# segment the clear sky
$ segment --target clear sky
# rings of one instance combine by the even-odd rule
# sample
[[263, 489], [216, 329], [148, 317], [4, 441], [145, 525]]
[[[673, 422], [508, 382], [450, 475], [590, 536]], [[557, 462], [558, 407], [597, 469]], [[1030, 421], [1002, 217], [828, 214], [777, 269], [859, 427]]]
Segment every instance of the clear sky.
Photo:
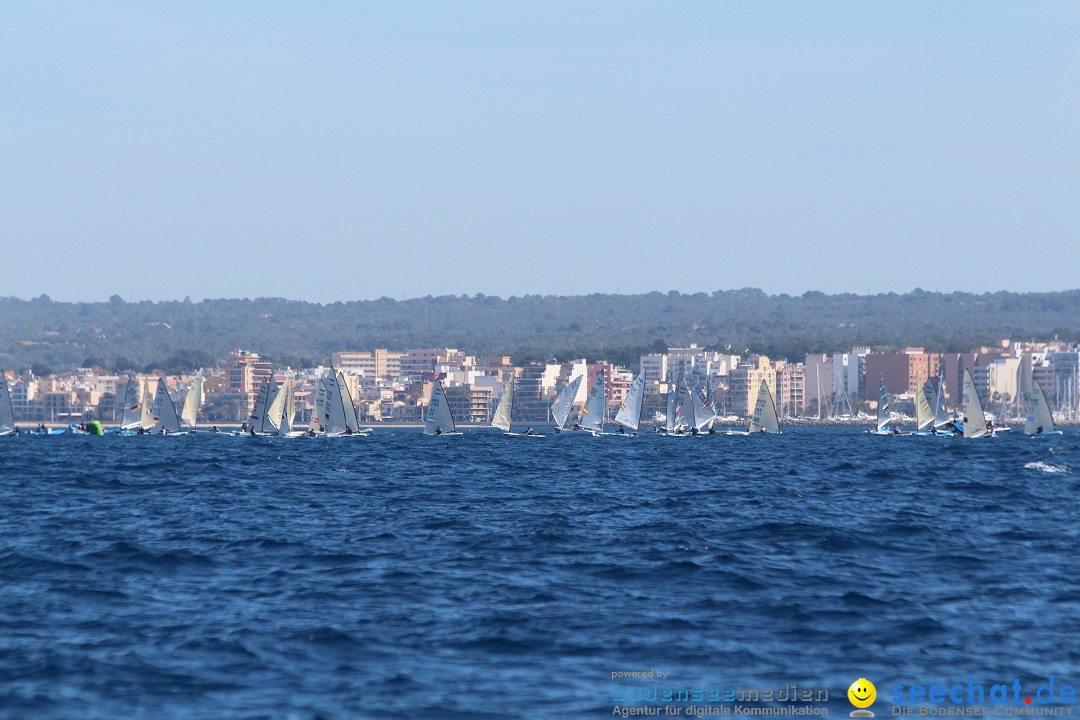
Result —
[[699, 291], [755, 286], [772, 293], [938, 290], [1058, 290], [1080, 287], [1080, 3], [978, 0], [919, 2], [656, 2], [611, 1], [383, 2], [320, 1], [64, 2], [2, 0], [0, 15], [0, 295], [79, 300], [271, 296], [326, 301], [423, 295]]

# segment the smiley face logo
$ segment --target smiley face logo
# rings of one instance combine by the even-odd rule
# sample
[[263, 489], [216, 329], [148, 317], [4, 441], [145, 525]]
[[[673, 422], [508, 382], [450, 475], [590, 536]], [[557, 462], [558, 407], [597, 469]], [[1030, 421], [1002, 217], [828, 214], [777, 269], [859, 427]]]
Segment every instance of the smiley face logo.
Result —
[[848, 697], [850, 702], [857, 708], [866, 708], [873, 704], [876, 698], [876, 688], [872, 683], [864, 678], [860, 678], [848, 687]]

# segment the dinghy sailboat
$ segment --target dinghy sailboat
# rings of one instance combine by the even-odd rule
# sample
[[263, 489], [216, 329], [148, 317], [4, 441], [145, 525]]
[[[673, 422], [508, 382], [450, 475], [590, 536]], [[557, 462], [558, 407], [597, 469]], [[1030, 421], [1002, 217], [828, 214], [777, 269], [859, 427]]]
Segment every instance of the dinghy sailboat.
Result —
[[11, 399], [6, 376], [2, 370], [0, 370], [0, 437], [14, 433], [15, 429], [13, 405]]
[[916, 429], [916, 434], [930, 434], [930, 430], [934, 423], [935, 419], [935, 415], [927, 397], [924, 387], [921, 385], [917, 387], [915, 395]]
[[975, 387], [974, 382], [969, 370], [965, 369], [962, 390], [962, 399], [963, 403], [962, 410], [963, 417], [962, 428], [964, 438], [976, 438], [993, 435], [992, 430], [988, 429], [983, 407]]
[[140, 392], [138, 381], [132, 376], [125, 384], [122, 401], [123, 405], [118, 433], [129, 434], [142, 428], [142, 404], [139, 397]]
[[1056, 429], [1048, 403], [1038, 380], [1033, 378], [1033, 383], [1028, 399], [1028, 412], [1024, 429], [1024, 435], [1062, 434], [1060, 430]]
[[202, 401], [202, 388], [203, 380], [202, 373], [200, 370], [195, 376], [188, 390], [183, 406], [180, 418], [188, 427], [193, 428], [196, 426], [197, 413]]
[[433, 386], [430, 403], [426, 417], [424, 435], [462, 435], [457, 431], [451, 411], [445, 397], [445, 392], [441, 380], [435, 379]]
[[644, 374], [640, 373], [635, 379], [616, 415], [615, 421], [620, 427], [618, 434], [625, 434], [626, 428], [632, 433], [638, 431], [644, 394]]
[[877, 408], [877, 418], [875, 428], [868, 430], [867, 433], [878, 435], [896, 435], [900, 434], [898, 429], [894, 426], [890, 428], [891, 416], [891, 406], [888, 402], [888, 395], [883, 374], [879, 377]]
[[579, 375], [570, 382], [556, 397], [550, 409], [556, 427], [554, 432], [559, 433], [563, 430], [571, 412], [584, 375]]
[[760, 383], [755, 409], [749, 427], [749, 433], [752, 435], [756, 433], [765, 433], [780, 434], [777, 414], [775, 404], [767, 383], [762, 379]]
[[159, 377], [157, 389], [154, 399], [152, 412], [155, 424], [150, 432], [165, 434], [184, 434], [180, 425], [180, 421], [164, 380]]
[[591, 432], [595, 435], [602, 433], [605, 416], [605, 373], [601, 368], [598, 372], [586, 402], [582, 410], [579, 422], [581, 429]]
[[693, 434], [706, 433], [713, 434], [712, 425], [716, 421], [716, 417], [710, 393], [707, 389], [707, 385], [699, 385], [692, 379], [690, 384], [694, 421]]
[[543, 437], [543, 435], [537, 434], [530, 428], [524, 433], [515, 433], [511, 432], [513, 402], [515, 379], [512, 375], [507, 381], [504, 388], [491, 423], [495, 427], [504, 431], [504, 435], [514, 437], [524, 436], [531, 437]]

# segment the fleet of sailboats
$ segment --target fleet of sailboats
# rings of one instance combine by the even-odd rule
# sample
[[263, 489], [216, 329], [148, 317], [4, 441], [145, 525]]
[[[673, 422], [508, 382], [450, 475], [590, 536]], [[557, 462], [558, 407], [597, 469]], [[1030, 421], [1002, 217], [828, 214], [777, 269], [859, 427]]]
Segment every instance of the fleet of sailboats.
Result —
[[[246, 434], [288, 437], [307, 435], [333, 437], [370, 434], [372, 429], [359, 427], [357, 411], [343, 374], [334, 369], [317, 384], [310, 430], [303, 432], [294, 427], [297, 405], [294, 380], [267, 378], [260, 387]], [[954, 417], [946, 405], [944, 373], [916, 388], [913, 394], [915, 427], [910, 431], [899, 430], [893, 406], [883, 375], [879, 376], [877, 418], [869, 433], [880, 435], [960, 436], [970, 439], [993, 436], [1009, 428], [995, 427], [993, 417], [986, 413], [969, 369], [962, 373], [962, 394]], [[107, 431], [111, 434], [184, 434], [195, 429], [203, 395], [203, 374], [195, 373], [178, 409], [163, 378], [130, 377], [118, 387], [119, 428]], [[657, 411], [655, 431], [676, 436], [711, 435], [718, 420], [707, 378], [704, 382], [688, 373], [681, 373], [675, 382], [668, 381], [663, 415]], [[640, 430], [646, 383], [644, 373], [636, 376], [611, 418], [618, 432], [604, 432], [608, 419], [606, 371], [599, 369], [573, 428], [597, 435], [632, 436]], [[1027, 412], [1024, 435], [1061, 434], [1039, 380], [1034, 378], [1026, 397]], [[769, 384], [761, 379], [747, 432], [727, 431], [726, 435], [780, 434], [778, 409]], [[460, 435], [441, 380], [435, 379], [425, 417], [424, 435]], [[532, 430], [512, 432], [517, 377], [510, 376], [506, 381], [490, 424], [508, 436], [544, 437]], [[557, 394], [549, 410], [558, 434], [566, 428], [585, 375], [578, 375]], [[17, 433], [11, 396], [6, 376], [0, 376], [0, 436]], [[41, 430], [39, 434], [79, 433], [73, 424], [66, 430]]]

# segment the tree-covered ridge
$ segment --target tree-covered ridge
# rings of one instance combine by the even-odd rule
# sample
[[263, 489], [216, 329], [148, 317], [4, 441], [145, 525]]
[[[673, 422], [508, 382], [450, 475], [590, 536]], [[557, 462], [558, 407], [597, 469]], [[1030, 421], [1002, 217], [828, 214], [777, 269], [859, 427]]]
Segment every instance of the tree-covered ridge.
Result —
[[209, 357], [221, 361], [234, 346], [259, 352], [284, 365], [327, 361], [331, 352], [382, 347], [397, 350], [443, 346], [457, 347], [475, 355], [510, 354], [516, 362], [587, 356], [635, 364], [639, 354], [693, 342], [738, 353], [747, 350], [800, 361], [805, 353], [847, 350], [856, 345], [922, 346], [931, 351], [961, 351], [1003, 338], [1080, 340], [1080, 290], [1048, 293], [931, 293], [920, 290], [867, 296], [808, 292], [800, 296], [772, 295], [750, 288], [706, 294], [652, 293], [638, 295], [530, 296], [503, 298], [482, 295], [429, 297], [398, 301], [389, 299], [322, 304], [273, 298], [124, 303], [118, 296], [101, 303], [57, 303], [44, 296], [30, 300], [0, 297], [0, 367], [21, 368], [37, 363], [60, 371], [94, 359], [104, 367], [142, 367], [148, 364], [183, 364]]

